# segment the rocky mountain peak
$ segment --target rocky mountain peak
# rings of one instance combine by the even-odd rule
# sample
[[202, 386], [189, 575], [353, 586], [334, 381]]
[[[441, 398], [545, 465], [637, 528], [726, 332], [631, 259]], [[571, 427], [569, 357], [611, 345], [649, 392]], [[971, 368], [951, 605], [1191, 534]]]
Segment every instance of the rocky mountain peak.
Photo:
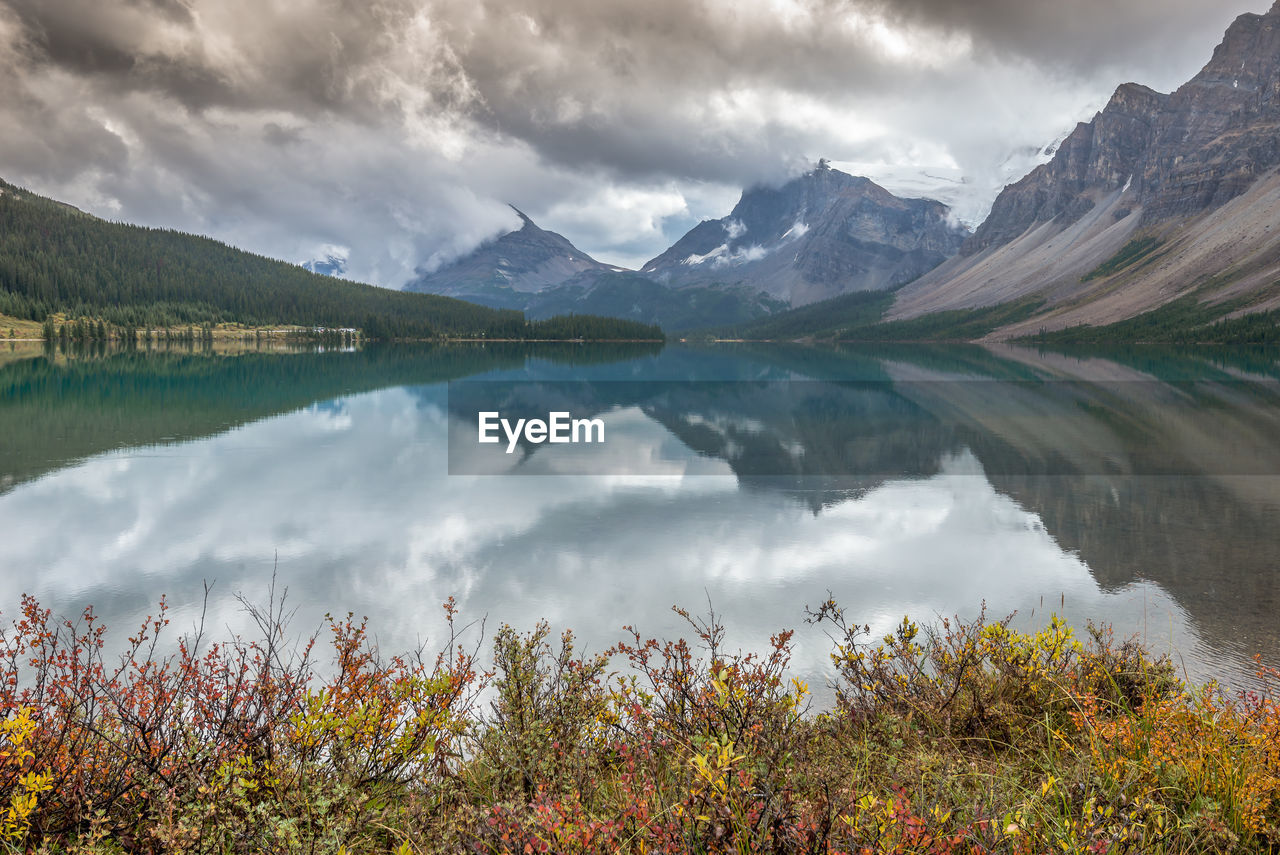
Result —
[[1265, 100], [1271, 100], [1275, 97], [1274, 85], [1280, 65], [1280, 4], [1264, 15], [1248, 13], [1240, 16], [1231, 24], [1210, 60], [1198, 75], [1181, 88], [1180, 93], [1202, 87], [1219, 87], [1234, 90], [1244, 89], [1248, 92], [1260, 92]]
[[1119, 86], [1106, 106], [1089, 123], [1080, 123], [1061, 145], [1051, 161], [1038, 167], [1020, 181], [1007, 187], [997, 199], [989, 216], [962, 248], [962, 254], [971, 255], [987, 248], [1008, 243], [1036, 224], [1058, 220], [1064, 225], [1074, 222], [1093, 208], [1101, 195], [1123, 190], [1128, 187], [1156, 133], [1157, 118], [1170, 97], [1140, 84], [1128, 83]]
[[1130, 82], [1119, 86], [1102, 112], [1098, 114], [1137, 116], [1148, 116], [1155, 110], [1160, 108], [1168, 96], [1141, 84]]
[[562, 235], [542, 229], [529, 217], [517, 208], [511, 206], [522, 222], [519, 229], [485, 242], [471, 252], [433, 272], [424, 274], [406, 286], [408, 290], [485, 300], [493, 296], [535, 292], [558, 285], [582, 273], [592, 271], [613, 271], [617, 268], [599, 262], [580, 250]]
[[1246, 190], [1259, 176], [1280, 163], [1280, 7], [1279, 2], [1266, 15], [1246, 14], [1236, 18], [1206, 66], [1190, 81], [1168, 96], [1132, 82], [1119, 87], [1104, 110], [1072, 132], [1052, 160], [1002, 192], [988, 218], [961, 250], [965, 256], [1008, 243], [1039, 223], [1055, 222], [1064, 227], [1073, 224], [1111, 194], [1126, 193], [1118, 213], [1139, 211], [1143, 225], [1196, 215], [1220, 206]]
[[867, 178], [848, 175], [822, 160], [813, 169], [777, 187], [759, 186], [746, 190], [728, 217], [699, 224], [668, 250], [647, 263], [641, 271], [666, 284], [678, 287], [693, 285], [740, 285], [794, 305], [801, 305], [856, 290], [881, 289], [901, 284], [936, 266], [955, 252], [967, 232], [950, 221], [948, 207], [932, 200], [898, 198]]
[[1192, 294], [1207, 302], [1248, 298], [1257, 312], [1276, 307], [1270, 289], [1280, 276], [1280, 240], [1273, 229], [1280, 198], [1280, 4], [1265, 14], [1242, 14], [1230, 26], [1202, 70], [1168, 96], [1136, 84], [1121, 85], [1103, 111], [1076, 128], [1050, 161], [1002, 191], [989, 216], [962, 250], [962, 257], [900, 291], [891, 317], [906, 318], [943, 310], [993, 305], [1034, 296], [1047, 300], [1043, 311], [1000, 330], [1000, 336], [1118, 321]]

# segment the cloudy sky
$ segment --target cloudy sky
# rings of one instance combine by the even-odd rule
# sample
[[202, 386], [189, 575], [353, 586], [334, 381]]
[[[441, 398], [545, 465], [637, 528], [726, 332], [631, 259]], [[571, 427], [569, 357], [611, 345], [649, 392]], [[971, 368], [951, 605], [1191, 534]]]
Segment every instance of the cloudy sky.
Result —
[[983, 190], [1000, 182], [1010, 155], [1051, 142], [1102, 106], [1117, 84], [1131, 80], [1169, 91], [1198, 71], [1236, 14], [1265, 11], [1269, 0], [1021, 0], [112, 0], [0, 0], [0, 177], [109, 218], [205, 233], [257, 252], [301, 263], [332, 250], [349, 254], [351, 277], [398, 288], [418, 266], [432, 266], [517, 223], [508, 201], [604, 261], [638, 267], [702, 218], [724, 216], [744, 185], [781, 180], [822, 156], [919, 187], [922, 171]]

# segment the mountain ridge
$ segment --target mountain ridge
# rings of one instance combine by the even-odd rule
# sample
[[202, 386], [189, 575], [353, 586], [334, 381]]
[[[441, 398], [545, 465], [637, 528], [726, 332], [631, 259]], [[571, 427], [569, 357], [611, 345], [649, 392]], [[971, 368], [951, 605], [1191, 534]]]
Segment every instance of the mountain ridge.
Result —
[[958, 250], [968, 231], [948, 220], [949, 207], [935, 200], [898, 198], [866, 177], [852, 176], [834, 169], [823, 159], [816, 168], [777, 187], [760, 186], [747, 189], [727, 217], [703, 221], [664, 252], [647, 262], [639, 271], [674, 287], [716, 284], [745, 286], [796, 307], [856, 291], [889, 289], [905, 283], [935, 267]]
[[360, 328], [368, 338], [431, 338], [439, 336], [526, 339], [533, 338], [659, 338], [661, 333], [647, 326], [610, 319], [579, 317], [529, 323], [523, 315], [443, 296], [407, 293], [316, 273], [301, 266], [247, 252], [208, 237], [107, 221], [0, 180], [0, 314], [39, 323], [58, 313], [69, 319], [88, 319], [113, 326], [116, 337], [127, 338], [143, 327], [206, 326], [228, 323], [249, 325]]
[[[1136, 83], [1124, 83], [1092, 121], [1078, 125], [1049, 163], [1039, 167], [1001, 193], [989, 216], [955, 257], [900, 291], [889, 319], [909, 319], [942, 311], [977, 309], [1036, 296], [1045, 299], [1045, 311], [992, 333], [991, 338], [1009, 338], [1078, 325], [1102, 325], [1124, 320], [1190, 295], [1207, 305], [1243, 300], [1243, 311], [1266, 311], [1280, 304], [1268, 287], [1280, 277], [1280, 230], [1272, 230], [1280, 182], [1280, 2], [1265, 14], [1242, 14], [1229, 27], [1207, 64], [1190, 80], [1167, 95]], [[1120, 264], [1136, 243], [1157, 248], [1130, 264]]]
[[519, 209], [510, 205], [521, 221], [521, 228], [485, 241], [473, 250], [431, 272], [425, 272], [407, 284], [405, 290], [457, 297], [467, 296], [499, 298], [507, 294], [530, 294], [558, 285], [584, 272], [620, 271], [620, 268], [597, 261], [560, 234], [542, 229]]
[[958, 250], [968, 231], [950, 221], [948, 206], [933, 200], [900, 198], [866, 178], [847, 175], [821, 160], [816, 168], [776, 187], [758, 186], [745, 189], [733, 210], [720, 220], [704, 220], [636, 272], [597, 262], [562, 236], [542, 229], [520, 211], [521, 228], [488, 240], [468, 254], [407, 284], [407, 289], [473, 300], [487, 306], [521, 310], [536, 318], [554, 312], [577, 311], [657, 322], [672, 330], [744, 322], [797, 305], [805, 305], [853, 291], [893, 289], [931, 269]]

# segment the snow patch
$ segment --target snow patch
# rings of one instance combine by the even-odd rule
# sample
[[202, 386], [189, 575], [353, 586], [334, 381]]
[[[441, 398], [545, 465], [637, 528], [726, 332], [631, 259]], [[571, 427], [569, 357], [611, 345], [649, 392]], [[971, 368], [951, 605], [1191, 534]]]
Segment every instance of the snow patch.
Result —
[[797, 219], [796, 223], [781, 236], [780, 240], [786, 241], [799, 239], [808, 233], [811, 227], [807, 224]]
[[1132, 184], [1132, 177], [1134, 176], [1130, 175], [1123, 187], [1121, 192], [1122, 194], [1128, 191]]
[[760, 260], [769, 255], [769, 250], [760, 245], [756, 244], [738, 249], [727, 255], [716, 258], [712, 263], [715, 268], [730, 266], [735, 266]]
[[345, 276], [351, 250], [347, 247], [331, 244], [324, 244], [319, 246], [311, 260], [303, 262], [300, 266], [314, 273], [340, 278]]
[[718, 258], [728, 251], [728, 243], [721, 245], [710, 252], [704, 255], [691, 254], [680, 263], [691, 266], [701, 264], [709, 260], [713, 260]]
[[760, 245], [755, 244], [730, 251], [727, 243], [723, 244], [705, 255], [692, 254], [681, 262], [685, 265], [694, 266], [709, 262], [714, 269], [735, 266], [760, 260], [769, 254], [769, 250]]

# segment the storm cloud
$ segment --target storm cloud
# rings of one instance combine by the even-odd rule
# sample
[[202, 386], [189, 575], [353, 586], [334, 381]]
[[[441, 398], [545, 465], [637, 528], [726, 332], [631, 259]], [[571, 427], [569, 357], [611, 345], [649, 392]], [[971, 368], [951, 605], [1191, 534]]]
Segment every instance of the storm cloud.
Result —
[[1117, 84], [1131, 79], [1168, 90], [1199, 70], [1233, 16], [1252, 9], [1195, 0], [1054, 3], [1038, 0], [653, 0], [70, 0], [0, 0], [0, 176], [109, 218], [206, 233], [254, 251], [301, 263], [334, 246], [348, 249], [351, 276], [391, 286], [517, 224], [508, 201], [606, 261], [638, 265], [703, 216], [723, 216], [744, 185], [782, 180], [821, 156], [893, 170], [946, 169], [980, 187], [992, 185], [1010, 154], [1051, 142], [1103, 105]]

